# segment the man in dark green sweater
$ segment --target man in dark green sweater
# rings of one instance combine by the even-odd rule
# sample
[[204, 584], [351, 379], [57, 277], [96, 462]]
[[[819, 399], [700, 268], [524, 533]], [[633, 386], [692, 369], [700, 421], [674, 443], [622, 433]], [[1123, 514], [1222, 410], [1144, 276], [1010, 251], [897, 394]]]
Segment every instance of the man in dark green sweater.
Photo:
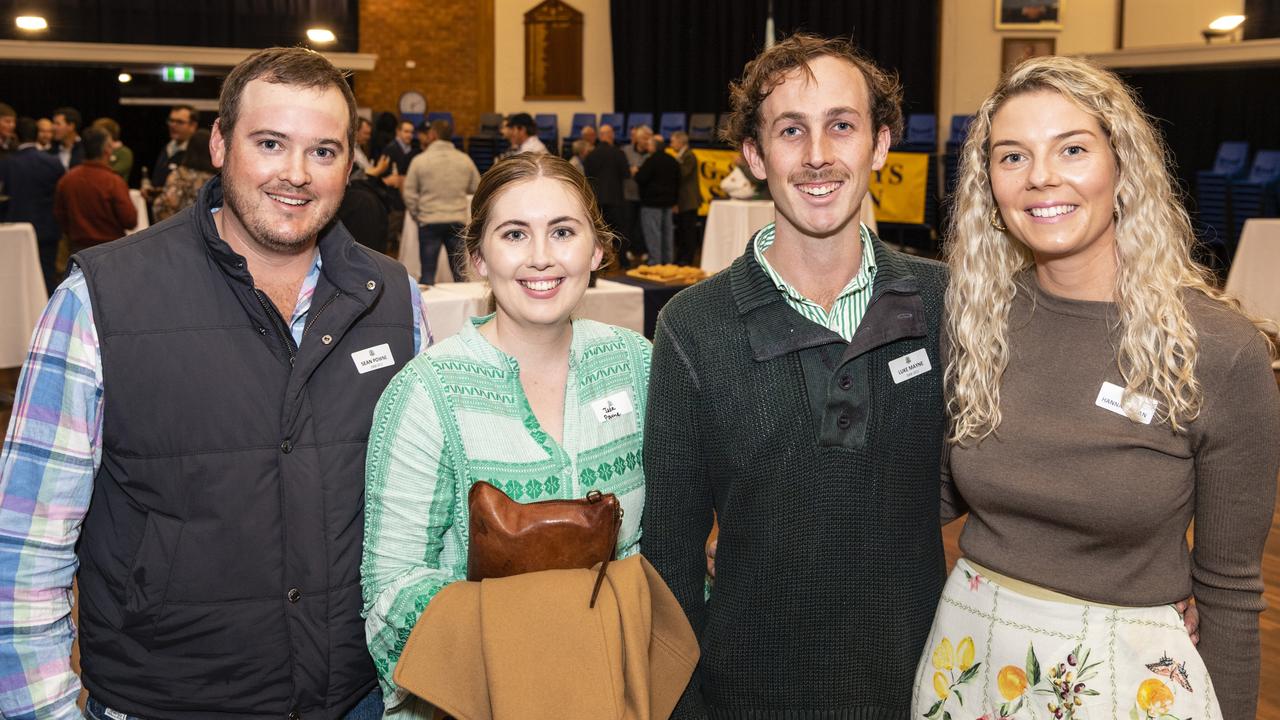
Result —
[[[655, 341], [644, 459], [648, 485], [641, 549], [667, 581], [701, 639], [702, 660], [673, 718], [908, 719], [913, 676], [945, 576], [939, 524], [939, 464], [945, 427], [938, 336], [946, 278], [944, 266], [891, 251], [858, 221], [871, 172], [880, 169], [902, 122], [899, 84], [844, 42], [797, 35], [775, 46], [748, 64], [732, 91], [734, 113], [728, 132], [757, 176], [766, 178], [776, 206], [776, 221], [754, 234], [745, 252], [725, 271], [675, 297], [659, 318]], [[720, 526], [715, 587], [706, 593], [703, 547], [716, 517]]]

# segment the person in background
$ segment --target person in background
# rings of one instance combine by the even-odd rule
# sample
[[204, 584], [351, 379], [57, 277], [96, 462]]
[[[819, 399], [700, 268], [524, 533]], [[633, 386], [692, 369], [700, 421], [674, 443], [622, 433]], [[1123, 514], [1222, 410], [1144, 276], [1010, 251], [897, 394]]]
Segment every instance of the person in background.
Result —
[[405, 177], [403, 194], [406, 210], [418, 225], [422, 274], [419, 282], [424, 285], [433, 285], [441, 246], [445, 247], [454, 281], [462, 281], [467, 263], [462, 234], [468, 215], [468, 195], [475, 193], [480, 181], [480, 174], [470, 157], [455, 147], [451, 141], [452, 128], [447, 120], [439, 119], [430, 123], [426, 137], [427, 144], [423, 152], [414, 158]]
[[[1249, 318], [1210, 282], [1211, 272], [1190, 260], [1196, 238], [1165, 161], [1170, 156], [1129, 88], [1111, 72], [1082, 59], [1044, 56], [1016, 66], [981, 105], [965, 139], [947, 257], [951, 277], [946, 299], [946, 397], [950, 420], [948, 469], [943, 487], [943, 521], [970, 511], [959, 543], [964, 555], [948, 580], [917, 672], [913, 717], [1020, 716], [1024, 706], [1056, 718], [1107, 717], [1254, 718], [1259, 684], [1259, 615], [1263, 608], [1262, 554], [1272, 519], [1280, 459], [1280, 400], [1271, 366], [1275, 325]], [[1199, 646], [1194, 648], [1172, 604], [1192, 594], [1199, 612]]]
[[40, 118], [36, 120], [37, 126], [37, 138], [36, 143], [37, 149], [47, 152], [52, 148], [53, 136], [53, 122], [48, 118]]
[[7, 222], [27, 222], [33, 225], [36, 235], [39, 258], [47, 292], [51, 294], [58, 283], [59, 276], [55, 268], [61, 232], [53, 211], [55, 190], [58, 182], [66, 172], [57, 158], [39, 149], [36, 142], [38, 130], [35, 120], [24, 117], [17, 120], [15, 133], [19, 143], [15, 151], [0, 161], [0, 186], [4, 195], [9, 195], [9, 201], [0, 205], [0, 220]]
[[671, 149], [675, 151], [680, 169], [680, 181], [678, 194], [677, 213], [675, 219], [675, 263], [682, 265], [693, 265], [700, 250], [701, 240], [698, 225], [698, 210], [702, 203], [697, 160], [692, 149], [689, 145], [689, 135], [683, 131], [676, 131], [671, 138]]
[[648, 142], [648, 154], [635, 176], [640, 193], [640, 222], [648, 252], [647, 264], [652, 265], [674, 263], [674, 211], [677, 207], [680, 184], [680, 164], [674, 157], [666, 152], [662, 137], [651, 133], [641, 135], [637, 142]]
[[69, 169], [78, 165], [84, 160], [85, 156], [81, 141], [80, 132], [82, 128], [82, 117], [79, 111], [71, 107], [60, 107], [54, 111], [52, 122], [52, 134], [53, 144], [50, 149], [51, 153], [57, 156], [65, 169]]
[[19, 143], [15, 130], [17, 118], [16, 112], [10, 105], [0, 102], [0, 159], [16, 150]]
[[591, 152], [592, 146], [585, 139], [580, 138], [571, 142], [571, 154], [570, 163], [581, 172], [585, 173], [584, 159]]
[[133, 151], [121, 142], [121, 129], [118, 123], [110, 118], [103, 117], [95, 120], [92, 126], [101, 128], [107, 131], [110, 137], [111, 154], [108, 163], [109, 167], [128, 183], [134, 160]]
[[[465, 234], [466, 250], [475, 274], [490, 282], [495, 311], [466, 323], [458, 334], [436, 344], [395, 376], [379, 401], [370, 435], [366, 475], [366, 522], [362, 579], [367, 644], [382, 684], [389, 717], [432, 719], [432, 709], [394, 684], [393, 673], [411, 630], [432, 598], [448, 584], [466, 579], [468, 536], [467, 494], [478, 479], [493, 483], [521, 502], [582, 497], [590, 490], [616, 494], [624, 511], [616, 549], [619, 559], [637, 552], [645, 481], [640, 459], [649, 375], [649, 342], [636, 332], [571, 316], [588, 287], [590, 274], [613, 259], [613, 237], [602, 220], [586, 179], [565, 160], [545, 153], [523, 153], [495, 164], [481, 179]], [[592, 407], [607, 400], [621, 411], [608, 417]]]
[[504, 134], [511, 146], [510, 154], [514, 154], [530, 152], [541, 153], [550, 152], [538, 136], [536, 123], [530, 114], [522, 112], [512, 114], [506, 118], [505, 123], [506, 132]]
[[212, 162], [209, 146], [210, 134], [209, 130], [199, 129], [191, 136], [181, 162], [167, 177], [165, 186], [153, 205], [155, 220], [159, 222], [194, 204], [201, 188], [217, 171]]
[[102, 127], [87, 128], [79, 142], [83, 147], [84, 161], [72, 168], [56, 184], [54, 199], [54, 214], [60, 227], [68, 239], [72, 253], [122, 237], [138, 223], [137, 211], [129, 195], [127, 184], [107, 165], [111, 153], [110, 136]]
[[599, 131], [599, 139], [595, 147], [583, 161], [584, 169], [599, 203], [604, 220], [614, 234], [620, 238], [618, 261], [623, 270], [631, 265], [621, 245], [625, 242], [622, 238], [627, 226], [627, 211], [624, 198], [624, 183], [633, 182], [626, 154], [614, 144], [615, 136], [614, 128], [608, 124], [602, 124]]
[[144, 197], [150, 204], [163, 189], [169, 174], [179, 166], [192, 136], [199, 127], [200, 112], [191, 105], [174, 105], [170, 110], [167, 121], [168, 142], [160, 151], [150, 170], [149, 180], [150, 188], [145, 190]]

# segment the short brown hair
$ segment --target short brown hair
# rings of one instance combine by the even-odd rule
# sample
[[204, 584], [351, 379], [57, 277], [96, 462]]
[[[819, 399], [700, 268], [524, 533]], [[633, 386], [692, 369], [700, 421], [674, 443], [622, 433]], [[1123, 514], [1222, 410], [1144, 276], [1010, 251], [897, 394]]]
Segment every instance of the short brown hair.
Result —
[[320, 54], [305, 48], [272, 47], [256, 52], [237, 65], [224, 80], [219, 101], [219, 125], [223, 135], [230, 139], [238, 118], [241, 97], [246, 86], [255, 80], [301, 88], [322, 90], [331, 86], [339, 89], [348, 107], [347, 151], [349, 158], [353, 151], [357, 117], [356, 102], [345, 73], [339, 70]]
[[902, 90], [897, 74], [884, 71], [869, 57], [844, 38], [827, 38], [805, 33], [797, 33], [766, 50], [746, 65], [741, 79], [730, 84], [731, 114], [721, 133], [724, 140], [739, 148], [746, 139], [760, 146], [760, 111], [764, 101], [790, 71], [800, 69], [811, 78], [810, 62], [820, 57], [829, 56], [847, 61], [860, 71], [868, 88], [873, 137], [880, 127], [889, 127], [892, 144], [902, 136], [903, 122], [901, 106]]
[[[616, 236], [603, 219], [596, 197], [584, 175], [569, 162], [554, 155], [543, 153], [520, 153], [498, 162], [483, 174], [471, 203], [471, 217], [462, 234], [468, 260], [480, 256], [480, 250], [486, 226], [489, 222], [493, 204], [508, 187], [526, 181], [544, 177], [560, 181], [569, 186], [580, 201], [594, 233], [596, 245], [604, 251], [600, 269], [610, 266], [616, 257]], [[472, 265], [469, 261], [467, 270], [470, 274]]]
[[121, 129], [118, 123], [111, 118], [106, 117], [102, 117], [97, 119], [93, 122], [91, 127], [98, 127], [106, 130], [112, 140], [120, 140]]
[[452, 141], [452, 126], [449, 121], [442, 119], [438, 119], [429, 122], [429, 129], [434, 132], [439, 140]]

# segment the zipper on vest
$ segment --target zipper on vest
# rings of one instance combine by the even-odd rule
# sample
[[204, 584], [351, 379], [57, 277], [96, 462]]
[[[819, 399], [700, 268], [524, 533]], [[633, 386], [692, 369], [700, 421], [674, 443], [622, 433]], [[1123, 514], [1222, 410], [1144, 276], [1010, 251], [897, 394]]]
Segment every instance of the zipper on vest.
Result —
[[271, 307], [264, 298], [262, 292], [255, 287], [253, 292], [274, 328], [279, 339], [289, 358], [289, 363], [293, 368], [296, 358], [296, 354], [291, 343], [289, 338], [282, 332], [280, 326], [283, 320], [278, 311]]
[[316, 318], [331, 304], [342, 294], [342, 290], [335, 290], [334, 294], [327, 299], [316, 312], [308, 312], [308, 316], [303, 328], [302, 337], [305, 338], [306, 334]]

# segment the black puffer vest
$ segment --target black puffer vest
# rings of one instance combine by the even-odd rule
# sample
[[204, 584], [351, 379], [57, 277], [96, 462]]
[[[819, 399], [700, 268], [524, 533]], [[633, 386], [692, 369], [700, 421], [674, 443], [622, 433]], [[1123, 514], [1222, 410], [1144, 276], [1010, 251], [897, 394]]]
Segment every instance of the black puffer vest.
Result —
[[[414, 354], [412, 308], [403, 267], [356, 244], [343, 226], [336, 222], [320, 234], [322, 268], [300, 349], [295, 347], [283, 320], [246, 271], [243, 259], [218, 237], [210, 210], [223, 204], [220, 178], [205, 185], [194, 207], [142, 233], [76, 255], [87, 279], [103, 362], [103, 455], [79, 546], [80, 635], [84, 683], [94, 697], [116, 710], [151, 718], [339, 718], [375, 686], [375, 674], [364, 643], [360, 584], [365, 450], [374, 406], [388, 381]], [[367, 362], [372, 348], [386, 349], [394, 362], [370, 371]]]

